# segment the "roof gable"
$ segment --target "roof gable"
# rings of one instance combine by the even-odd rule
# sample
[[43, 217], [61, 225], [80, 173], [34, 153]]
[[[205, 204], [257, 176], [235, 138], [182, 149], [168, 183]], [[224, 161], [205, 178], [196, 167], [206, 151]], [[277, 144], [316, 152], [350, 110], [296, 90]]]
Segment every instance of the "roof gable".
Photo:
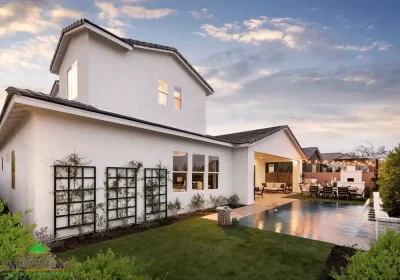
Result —
[[321, 154], [318, 148], [319, 147], [306, 147], [302, 148], [302, 149], [307, 158], [309, 158], [315, 153], [316, 153], [318, 158], [320, 159], [318, 160], [322, 160], [323, 159]]
[[195, 76], [207, 91], [207, 95], [210, 95], [214, 93], [214, 90], [179, 51], [175, 48], [163, 45], [156, 44], [127, 38], [122, 38], [97, 25], [86, 19], [81, 19], [64, 28], [61, 33], [57, 46], [50, 65], [50, 72], [56, 74], [58, 73], [58, 62], [65, 51], [60, 50], [66, 47], [69, 42], [69, 39], [64, 39], [66, 35], [78, 29], [87, 27], [95, 32], [99, 31], [100, 35], [109, 36], [113, 40], [124, 46], [129, 46], [130, 49], [137, 47], [140, 48], [145, 48], [149, 50], [156, 51], [160, 51], [168, 53], [175, 55], [180, 62]]

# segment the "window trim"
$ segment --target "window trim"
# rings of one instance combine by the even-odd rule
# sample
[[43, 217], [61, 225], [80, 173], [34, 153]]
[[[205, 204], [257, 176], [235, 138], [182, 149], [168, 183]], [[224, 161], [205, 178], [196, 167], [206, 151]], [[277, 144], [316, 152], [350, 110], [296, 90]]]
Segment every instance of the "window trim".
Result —
[[[186, 171], [179, 170], [175, 171], [174, 168], [174, 164], [173, 162], [172, 173], [172, 192], [181, 193], [189, 192], [188, 191], [188, 180], [189, 170], [189, 166], [188, 166]], [[184, 182], [185, 189], [179, 189], [183, 191], [175, 191], [175, 188], [174, 190], [173, 186], [175, 183], [173, 179], [174, 175], [175, 174], [185, 174], [186, 176], [186, 182]], [[186, 158], [187, 166], [189, 163], [189, 153], [187, 152], [173, 151], [173, 156], [174, 158], [174, 153], [184, 153], [186, 154]]]
[[[208, 165], [207, 182], [207, 189], [210, 190], [218, 190], [219, 188], [219, 181], [220, 165], [220, 161], [219, 163], [220, 157], [218, 156], [209, 155], [207, 158]], [[217, 171], [210, 171], [209, 168], [210, 161], [210, 157], [214, 157], [218, 158], [218, 166]], [[217, 175], [216, 188], [210, 188], [209, 175], [212, 175], [215, 174]]]
[[[182, 88], [175, 86], [174, 89], [174, 109], [180, 111], [182, 110], [183, 91]], [[175, 105], [175, 101], [178, 100], [180, 105], [178, 109]], [[176, 93], [180, 94], [179, 95], [179, 97], [175, 96]], [[180, 92], [176, 90], [179, 89], [180, 91]]]
[[[192, 182], [192, 190], [199, 191], [203, 191], [205, 190], [204, 186], [205, 182], [206, 166], [205, 168], [206, 162], [206, 155], [202, 154], [192, 153], [192, 165], [191, 172], [192, 170], [191, 174]], [[193, 162], [194, 164], [193, 158], [195, 155], [199, 156], [203, 156], [204, 158], [204, 171], [197, 171], [193, 170]], [[193, 186], [193, 175], [195, 174], [202, 174], [203, 178], [202, 185], [202, 189], [194, 189]]]
[[[168, 102], [168, 82], [164, 80], [160, 79], [158, 79], [158, 103], [164, 106], [167, 106]], [[160, 81], [166, 83], [166, 92], [164, 92], [161, 90], [160, 89]], [[160, 100], [160, 94], [166, 95], [165, 96], [165, 104], [161, 103]]]

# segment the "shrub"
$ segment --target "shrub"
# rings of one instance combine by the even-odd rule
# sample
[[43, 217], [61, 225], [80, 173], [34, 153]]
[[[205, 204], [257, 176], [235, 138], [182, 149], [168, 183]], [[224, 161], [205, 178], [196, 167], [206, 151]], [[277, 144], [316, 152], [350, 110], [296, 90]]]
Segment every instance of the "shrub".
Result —
[[189, 205], [190, 209], [193, 211], [199, 210], [203, 210], [204, 211], [205, 202], [204, 195], [198, 193], [194, 195], [193, 196]]
[[378, 241], [372, 244], [370, 250], [366, 252], [360, 250], [354, 255], [348, 258], [349, 262], [350, 262], [346, 270], [343, 270], [341, 275], [332, 271], [331, 276], [335, 279], [342, 280], [346, 279], [350, 280], [363, 279], [367, 280], [384, 279], [398, 279], [400, 272], [400, 234], [395, 234], [394, 229], [388, 229], [386, 233], [379, 236]]
[[209, 201], [209, 202], [212, 208], [216, 208], [228, 204], [228, 198], [227, 198], [222, 195], [217, 196], [211, 195], [210, 194]]
[[169, 201], [167, 206], [168, 210], [172, 213], [173, 217], [177, 217], [179, 212], [179, 211], [183, 209], [182, 204], [178, 197], [176, 197], [175, 200], [171, 201]]
[[381, 166], [379, 170], [379, 175], [378, 183], [380, 187], [379, 189], [379, 193], [383, 203], [381, 208], [390, 215], [388, 216], [400, 216], [400, 145], [390, 152], [386, 160]]
[[239, 201], [240, 201], [239, 197], [236, 193], [234, 194], [233, 195], [229, 197], [228, 202], [231, 206], [233, 206], [237, 207], [239, 205]]
[[[20, 211], [14, 214], [10, 213], [0, 215], [0, 264], [10, 261], [15, 260], [17, 255], [26, 254], [33, 245], [37, 242], [33, 234], [36, 225], [31, 225], [29, 226], [23, 223], [23, 219], [29, 211], [24, 212]], [[3, 212], [5, 205], [4, 203], [0, 201], [0, 212]], [[0, 271], [4, 269], [4, 265], [0, 265]]]
[[141, 280], [150, 279], [144, 272], [148, 265], [139, 262], [134, 258], [119, 256], [109, 249], [106, 253], [99, 252], [95, 258], [89, 258], [84, 262], [77, 261], [73, 258], [69, 263], [67, 267], [66, 272], [70, 274], [71, 279], [79, 280], [94, 279], [102, 279], [106, 280], [110, 279], [124, 279], [131, 280], [129, 279]]

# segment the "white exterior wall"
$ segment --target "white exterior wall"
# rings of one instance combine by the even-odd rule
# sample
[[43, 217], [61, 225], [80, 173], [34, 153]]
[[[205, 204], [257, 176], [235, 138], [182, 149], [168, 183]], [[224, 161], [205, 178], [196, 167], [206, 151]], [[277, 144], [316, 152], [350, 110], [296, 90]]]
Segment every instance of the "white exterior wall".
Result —
[[77, 61], [78, 83], [78, 97], [74, 100], [83, 103], [88, 103], [89, 99], [88, 95], [89, 91], [89, 48], [88, 50], [89, 42], [89, 36], [87, 31], [81, 31], [72, 37], [59, 70], [59, 91], [57, 96], [63, 98], [67, 98], [67, 72], [74, 62]]
[[[34, 151], [34, 137], [35, 132], [34, 127], [34, 121], [31, 115], [27, 115], [18, 125], [15, 132], [12, 134], [0, 148], [0, 199], [7, 201], [10, 212], [16, 212], [20, 210], [25, 211], [25, 210], [34, 209], [35, 195], [34, 196], [33, 178], [35, 171], [35, 167], [33, 164], [35, 154]], [[11, 179], [11, 151], [15, 151], [15, 189], [12, 188]], [[34, 222], [34, 213], [31, 213], [26, 217], [25, 222], [32, 223]], [[1, 158], [3, 161], [3, 168], [1, 168]]]
[[[153, 168], [161, 161], [163, 165], [173, 167], [173, 151], [187, 152], [189, 157], [189, 168], [191, 164], [191, 157], [193, 153], [206, 155], [206, 164], [210, 155], [219, 157], [219, 189], [213, 190], [195, 191], [188, 187], [187, 192], [182, 193], [172, 192], [172, 182], [168, 182], [168, 202], [178, 196], [183, 203], [184, 211], [188, 210], [188, 204], [195, 193], [202, 192], [207, 200], [210, 194], [229, 196], [233, 194], [232, 183], [232, 148], [183, 138], [104, 122], [77, 117], [65, 114], [42, 110], [35, 111], [37, 121], [36, 143], [46, 143], [46, 145], [36, 145], [35, 172], [36, 197], [35, 214], [39, 227], [48, 226], [51, 233], [53, 229], [53, 197], [51, 193], [53, 189], [53, 171], [51, 166], [55, 160], [61, 159], [75, 151], [80, 155], [91, 161], [91, 165], [96, 166], [97, 172], [97, 187], [103, 187], [106, 167], [122, 166], [133, 159], [143, 161], [144, 167]], [[142, 213], [144, 198], [138, 197], [138, 217]], [[138, 191], [143, 193], [143, 182], [138, 182]], [[191, 174], [189, 170], [187, 186], [191, 186]], [[102, 193], [97, 193], [98, 201], [105, 198]], [[209, 185], [205, 176], [205, 186]]]
[[[204, 134], [206, 130], [206, 91], [197, 80], [174, 55], [166, 53], [135, 48], [131, 52], [94, 34], [83, 31], [77, 35], [73, 36], [60, 68], [60, 97], [66, 97], [66, 72], [76, 59], [78, 63], [78, 96], [76, 100], [91, 105], [100, 109], [117, 113], [172, 127]], [[158, 80], [165, 80], [168, 84], [167, 106], [158, 103]], [[174, 90], [175, 86], [182, 89], [182, 110], [174, 110]]]
[[235, 148], [233, 151], [233, 159], [232, 163], [233, 167], [233, 175], [232, 173], [233, 181], [233, 186], [234, 192], [238, 194], [243, 204], [254, 204], [254, 186], [253, 182], [254, 166], [254, 155], [250, 151], [249, 147], [244, 147], [242, 148]]

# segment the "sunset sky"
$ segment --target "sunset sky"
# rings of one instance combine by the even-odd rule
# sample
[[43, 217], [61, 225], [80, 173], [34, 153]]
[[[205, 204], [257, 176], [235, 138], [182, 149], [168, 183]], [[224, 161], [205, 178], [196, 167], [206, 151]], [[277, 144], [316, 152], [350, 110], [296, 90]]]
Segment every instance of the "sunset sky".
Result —
[[303, 147], [318, 146], [322, 152], [347, 152], [369, 140], [376, 146], [384, 145], [391, 149], [400, 143], [400, 22], [399, 17], [400, 1], [311, 1], [221, 0], [217, 1], [187, 0], [125, 0], [105, 1], [60, 0], [10, 1], [0, 0], [0, 103], [4, 102], [6, 86], [21, 87], [48, 93], [57, 76], [49, 73], [49, 65], [62, 28], [80, 18], [86, 18], [119, 36], [177, 47], [214, 88], [215, 94], [207, 99], [207, 134], [215, 135], [278, 125], [289, 125]]

